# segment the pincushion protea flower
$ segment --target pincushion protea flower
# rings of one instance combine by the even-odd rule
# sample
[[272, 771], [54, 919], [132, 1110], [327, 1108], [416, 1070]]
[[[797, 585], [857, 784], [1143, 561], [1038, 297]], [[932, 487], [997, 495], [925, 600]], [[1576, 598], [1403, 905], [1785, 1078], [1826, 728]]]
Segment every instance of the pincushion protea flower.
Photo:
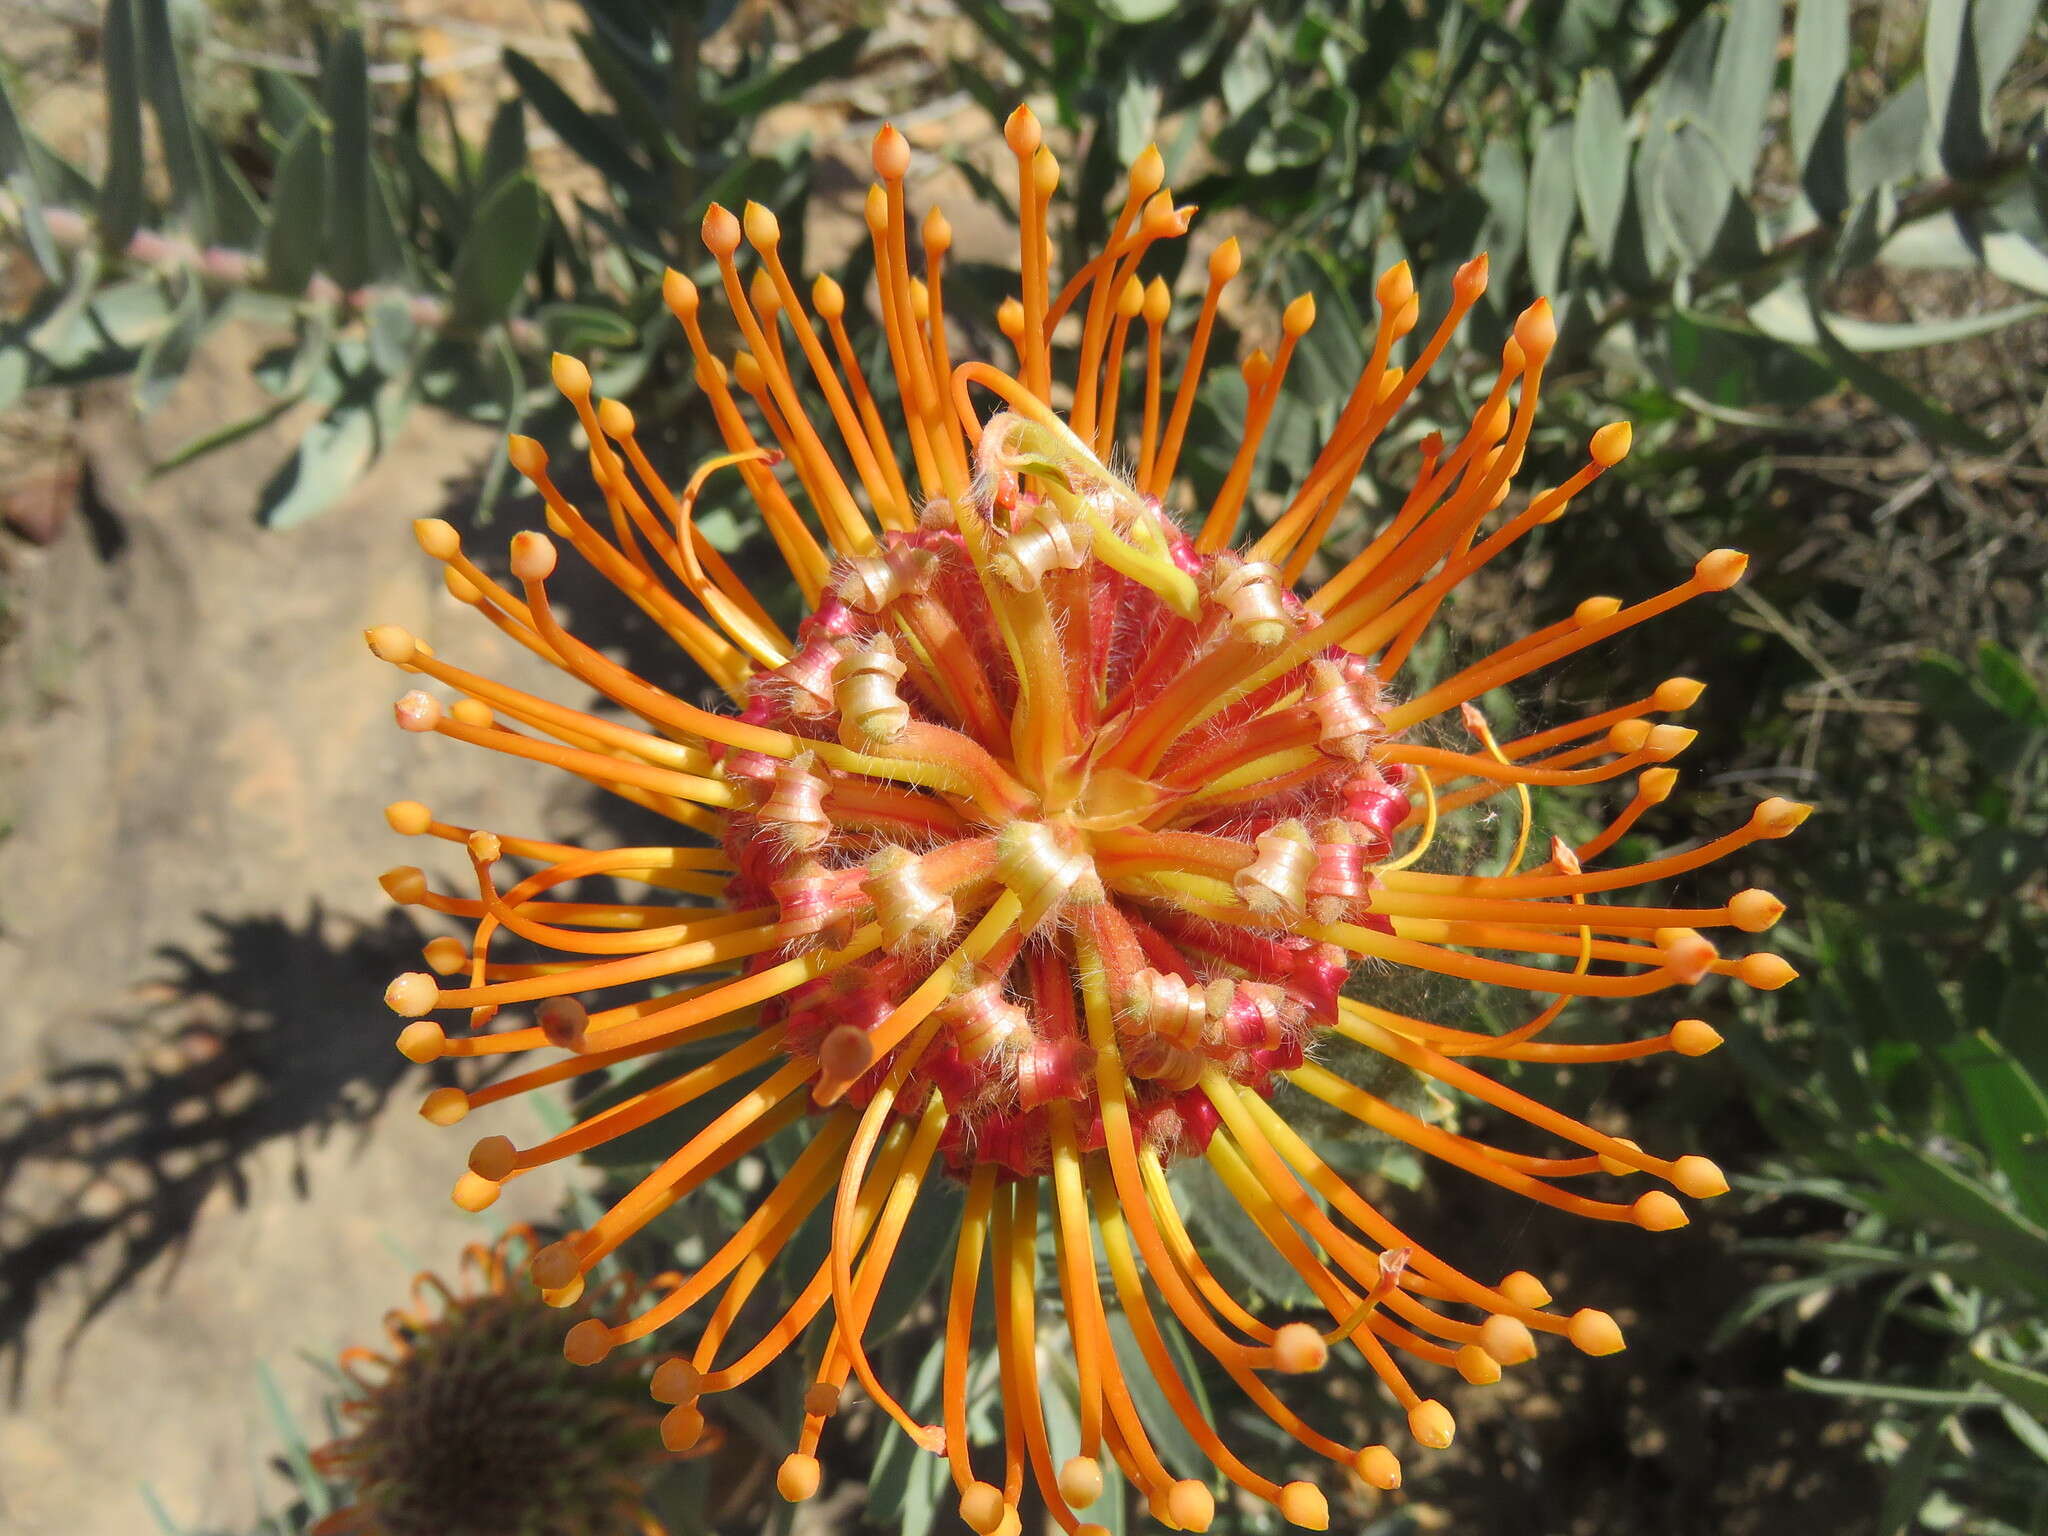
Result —
[[[316, 1470], [347, 1485], [352, 1501], [315, 1523], [311, 1536], [564, 1536], [573, 1532], [662, 1534], [663, 1528], [643, 1503], [646, 1482], [666, 1460], [654, 1414], [643, 1405], [633, 1371], [577, 1372], [559, 1351], [560, 1320], [515, 1276], [539, 1245], [530, 1228], [513, 1227], [493, 1245], [470, 1245], [452, 1286], [430, 1271], [415, 1277], [412, 1305], [385, 1315], [386, 1348], [350, 1347], [339, 1358], [340, 1369], [358, 1393], [340, 1405], [351, 1433], [311, 1452]], [[628, 1316], [641, 1287], [628, 1277], [556, 1301], [590, 1318]]]
[[[1305, 1528], [1329, 1522], [1321, 1490], [1264, 1476], [1206, 1423], [1166, 1344], [1159, 1308], [1301, 1445], [1385, 1488], [1401, 1475], [1390, 1447], [1341, 1443], [1281, 1401], [1267, 1374], [1315, 1371], [1341, 1348], [1381, 1378], [1420, 1444], [1447, 1445], [1453, 1421], [1396, 1357], [1486, 1383], [1554, 1334], [1595, 1355], [1623, 1345], [1605, 1312], [1558, 1310], [1532, 1275], [1479, 1280], [1415, 1240], [1340, 1178], [1289, 1121], [1283, 1083], [1464, 1171], [1575, 1214], [1661, 1231], [1687, 1219], [1665, 1188], [1611, 1200], [1573, 1188], [1602, 1171], [1709, 1198], [1727, 1187], [1710, 1161], [1658, 1156], [1530, 1101], [1475, 1062], [1586, 1063], [1711, 1050], [1720, 1037], [1696, 1018], [1649, 1039], [1566, 1045], [1543, 1036], [1572, 998], [1636, 997], [1722, 975], [1773, 988], [1793, 973], [1770, 953], [1723, 959], [1702, 928], [1767, 929], [1782, 906], [1758, 890], [1703, 909], [1632, 906], [1596, 898], [1687, 872], [1797, 825], [1806, 808], [1772, 799], [1725, 837], [1633, 866], [1598, 862], [1669, 789], [1688, 731], [1652, 718], [1690, 704], [1698, 685], [1674, 678], [1635, 702], [1501, 742], [1470, 701], [1740, 578], [1744, 556], [1716, 550], [1676, 587], [1628, 606], [1598, 597], [1418, 693], [1402, 694], [1400, 669], [1451, 589], [1623, 458], [1629, 427], [1605, 426], [1569, 480], [1510, 504], [1555, 329], [1546, 303], [1521, 314], [1485, 402], [1460, 440], [1425, 439], [1412, 491], [1379, 535], [1317, 588], [1295, 591], [1372, 446], [1485, 288], [1484, 257], [1460, 270], [1451, 307], [1405, 369], [1390, 361], [1420, 309], [1405, 265], [1384, 274], [1372, 355], [1292, 504], [1234, 551], [1258, 446], [1313, 303], [1288, 305], [1276, 353], [1248, 361], [1245, 432], [1216, 502], [1185, 528], [1165, 507], [1236, 244], [1217, 249], [1177, 389], [1161, 365], [1171, 295], [1139, 275], [1151, 246], [1186, 232], [1154, 150], [1138, 158], [1106, 248], [1055, 292], [1045, 230], [1059, 166], [1024, 109], [1006, 126], [1021, 182], [1021, 292], [998, 315], [1017, 366], [956, 361], [942, 293], [951, 229], [931, 211], [913, 277], [904, 138], [881, 132], [867, 212], [900, 422], [892, 428], [847, 336], [847, 296], [827, 277], [800, 295], [768, 209], [709, 210], [702, 233], [746, 349], [728, 364], [710, 350], [696, 286], [672, 272], [664, 289], [729, 450], [674, 492], [647, 459], [630, 413], [566, 358], [554, 375], [585, 428], [602, 518], [568, 501], [537, 442], [513, 438], [511, 460], [546, 499], [548, 526], [646, 612], [734, 700], [734, 714], [702, 709], [577, 640], [549, 603], [558, 546], [536, 531], [512, 539], [510, 591], [468, 558], [447, 523], [418, 525], [456, 597], [640, 724], [573, 710], [458, 668], [400, 629], [372, 630], [374, 652], [461, 695], [406, 694], [399, 724], [566, 769], [689, 828], [679, 845], [588, 850], [446, 824], [412, 801], [391, 807], [393, 826], [466, 845], [477, 894], [441, 895], [410, 867], [386, 877], [396, 898], [476, 921], [472, 942], [435, 939], [428, 962], [387, 991], [414, 1061], [552, 1049], [552, 1060], [473, 1092], [437, 1089], [422, 1111], [436, 1122], [681, 1043], [730, 1038], [726, 1052], [536, 1145], [478, 1141], [455, 1199], [480, 1208], [506, 1181], [766, 1071], [592, 1226], [534, 1257], [532, 1279], [558, 1292], [689, 1192], [788, 1125], [804, 1124], [809, 1146], [701, 1269], [631, 1322], [579, 1322], [565, 1351], [591, 1363], [723, 1292], [693, 1352], [656, 1373], [671, 1447], [691, 1444], [715, 1395], [746, 1382], [826, 1315], [829, 1333], [779, 1487], [793, 1501], [819, 1486], [818, 1442], [849, 1375], [926, 1450], [947, 1457], [972, 1529], [1014, 1533], [1027, 1469], [1062, 1528], [1088, 1533], [1107, 1453], [1169, 1527], [1204, 1530], [1214, 1510], [1202, 1467], [1167, 1465], [1108, 1338], [1120, 1308], [1162, 1397], [1216, 1470]], [[942, 1423], [914, 1421], [869, 1364], [862, 1334], [914, 1201], [940, 1178], [966, 1186], [945, 1316]], [[1201, 1157], [1318, 1299], [1313, 1319], [1262, 1317], [1220, 1283], [1188, 1236], [1164, 1170]], [[788, 637], [691, 523], [698, 489], [721, 467], [742, 477], [810, 610]], [[1565, 1156], [1524, 1155], [1425, 1122], [1318, 1062], [1340, 1040], [1521, 1120], [1564, 1143]], [[1554, 999], [1499, 1036], [1391, 1011], [1381, 979], [1394, 965]], [[1528, 862], [1529, 787], [1601, 785], [1634, 774], [1634, 794], [1596, 837]], [[1078, 1376], [1079, 1454], [1054, 1466], [1035, 1363], [1041, 1285], [1056, 1289]], [[742, 1307], [800, 1222], [829, 1207], [830, 1253], [764, 1336], [727, 1346]], [[1504, 795], [1519, 801], [1522, 837], [1497, 873], [1424, 870], [1444, 818]], [[965, 1406], [972, 1324], [985, 1264], [992, 1273], [1004, 1430], [999, 1464], [969, 1444]], [[560, 901], [559, 887], [599, 874], [649, 887], [649, 903]], [[1054, 383], [1054, 338], [1078, 340], [1070, 397]], [[1443, 715], [1461, 716], [1472, 747], [1441, 744]], [[501, 960], [500, 939], [525, 940], [541, 958]], [[1053, 1276], [1038, 1274], [1040, 1228], [1050, 1227]], [[424, 1015], [468, 1009], [464, 1034]]]

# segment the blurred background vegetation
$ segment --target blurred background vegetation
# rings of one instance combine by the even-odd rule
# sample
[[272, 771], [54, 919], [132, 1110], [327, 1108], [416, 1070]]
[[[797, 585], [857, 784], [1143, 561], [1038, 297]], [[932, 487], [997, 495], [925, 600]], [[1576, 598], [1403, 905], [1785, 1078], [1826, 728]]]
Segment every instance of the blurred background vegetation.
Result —
[[[317, 515], [376, 516], [342, 501], [417, 410], [565, 439], [571, 422], [543, 386], [550, 348], [586, 353], [681, 463], [713, 441], [656, 289], [664, 266], [702, 260], [694, 233], [706, 202], [768, 201], [796, 240], [859, 189], [862, 138], [886, 114], [911, 127], [926, 169], [952, 161], [998, 236], [1012, 227], [997, 126], [1020, 97], [1054, 127], [1072, 193], [1067, 256], [1099, 239], [1127, 158], [1156, 139], [1180, 196], [1246, 244], [1251, 282], [1227, 321], [1252, 346], [1296, 291], [1319, 300], [1259, 471], [1264, 492], [1290, 484], [1361, 364], [1376, 274], [1407, 258], [1432, 315], [1471, 252], [1491, 251], [1492, 290], [1354, 498], [1362, 527], [1428, 430], [1463, 417], [1512, 316], [1537, 293], [1554, 299], [1563, 332], [1529, 473], [1554, 480], [1601, 421], [1632, 417], [1636, 451], [1587, 508], [1535, 537], [1457, 609], [1473, 648], [1587, 593], [1642, 593], [1710, 546], [1752, 550], [1752, 579], [1724, 604], [1664, 621], [1654, 676], [1629, 657], [1583, 662], [1513, 705], [1528, 714], [1683, 672], [1708, 684], [1669, 841], [1781, 792], [1823, 812], [1743, 874], [1784, 894], [1800, 985], [1714, 1004], [1729, 1049], [1704, 1064], [1544, 1086], [1592, 1114], [1716, 1156], [1738, 1181], [1677, 1277], [1667, 1251], [1529, 1225], [1505, 1268], [1623, 1270], [1641, 1308], [1627, 1365], [1543, 1367], [1442, 1459], [1413, 1458], [1402, 1497], [1344, 1506], [1369, 1529], [1763, 1531], [2048, 1531], [2048, 546], [2048, 38], [2032, 0], [1310, 0], [801, 3], [581, 0], [536, 30], [523, 7], [313, 6], [298, 0], [115, 0], [68, 17], [63, 67], [104, 79], [104, 115], [83, 156], [40, 135], [32, 96], [52, 61], [11, 57], [0, 81], [0, 229], [7, 243], [0, 406], [38, 426], [72, 390], [117, 377], [148, 414], [225, 322], [264, 329], [266, 406], [165, 450], [169, 471], [299, 410], [307, 423], [260, 497], [272, 538]], [[792, 1373], [736, 1412], [719, 1455], [682, 1463], [652, 1497], [673, 1532], [754, 1529], [789, 1512], [761, 1491], [800, 1383]], [[915, 1536], [954, 1519], [942, 1481], [873, 1423], [832, 1453], [873, 1525]], [[1244, 385], [1221, 370], [1187, 467], [1198, 500], [1228, 465]], [[929, 1386], [930, 1337], [911, 1284], [892, 1310], [894, 1369]], [[54, 537], [48, 479], [20, 474], [1, 495], [19, 537]], [[964, 261], [948, 292], [987, 341], [1002, 271]], [[1497, 1208], [1434, 1180], [1426, 1220], [1487, 1222]], [[494, 457], [474, 489], [481, 516], [524, 517]], [[662, 1231], [657, 1268], [728, 1217], [707, 1209]], [[283, 1530], [333, 1502], [303, 1455], [301, 1492]], [[843, 237], [820, 254], [858, 294], [866, 259]], [[751, 528], [713, 518], [706, 526], [744, 559]]]

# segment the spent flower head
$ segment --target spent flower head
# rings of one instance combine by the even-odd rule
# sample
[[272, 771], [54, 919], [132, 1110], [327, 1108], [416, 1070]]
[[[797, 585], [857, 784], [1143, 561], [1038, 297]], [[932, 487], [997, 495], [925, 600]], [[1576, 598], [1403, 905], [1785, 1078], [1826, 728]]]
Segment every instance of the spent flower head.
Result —
[[[429, 1271], [414, 1279], [411, 1305], [387, 1312], [383, 1345], [345, 1349], [338, 1364], [353, 1393], [340, 1404], [350, 1432], [311, 1452], [316, 1470], [346, 1486], [350, 1501], [315, 1524], [314, 1536], [623, 1536], [658, 1536], [661, 1528], [643, 1502], [646, 1484], [668, 1459], [636, 1370], [623, 1355], [605, 1372], [582, 1372], [564, 1359], [559, 1344], [563, 1317], [518, 1275], [540, 1245], [529, 1228], [515, 1227], [493, 1244], [467, 1248], [453, 1285]], [[583, 1318], [623, 1320], [641, 1294], [637, 1282], [621, 1277], [550, 1301]]]
[[[1307, 1529], [1330, 1519], [1314, 1482], [1277, 1482], [1203, 1416], [1161, 1324], [1169, 1316], [1290, 1438], [1382, 1488], [1401, 1477], [1389, 1445], [1345, 1443], [1283, 1401], [1268, 1379], [1350, 1357], [1381, 1380], [1417, 1444], [1444, 1447], [1454, 1431], [1432, 1381], [1490, 1382], [1553, 1336], [1595, 1355], [1623, 1346], [1606, 1312], [1558, 1307], [1535, 1277], [1467, 1274], [1346, 1182], [1304, 1135], [1303, 1095], [1461, 1171], [1579, 1216], [1665, 1231], [1727, 1184], [1706, 1158], [1659, 1155], [1538, 1104], [1485, 1070], [1495, 1062], [1596, 1063], [1712, 1049], [1720, 1037], [1693, 1017], [1645, 1040], [1559, 1043], [1550, 1028], [1575, 999], [1642, 997], [1721, 976], [1775, 988], [1793, 972], [1768, 952], [1725, 958], [1704, 930], [1761, 931], [1782, 908], [1760, 890], [1697, 909], [1633, 906], [1611, 898], [1793, 830], [1807, 809], [1775, 799], [1717, 840], [1632, 865], [1608, 861], [1620, 838], [1671, 792], [1695, 683], [1675, 677], [1633, 702], [1503, 741], [1471, 701], [1741, 578], [1744, 556], [1715, 550], [1675, 587], [1629, 604], [1596, 596], [1418, 692], [1402, 669], [1454, 588], [1534, 527], [1554, 521], [1629, 449], [1625, 423], [1601, 428], [1575, 474], [1530, 494], [1515, 488], [1557, 330], [1545, 302], [1522, 313], [1469, 428], [1424, 440], [1412, 490], [1372, 539], [1316, 586], [1300, 586], [1370, 451], [1486, 287], [1485, 258], [1467, 264], [1427, 338], [1405, 264], [1381, 277], [1371, 355], [1295, 496], [1262, 528], [1246, 528], [1256, 456], [1314, 304], [1287, 305], [1275, 351], [1244, 363], [1249, 403], [1229, 474], [1207, 508], [1167, 508], [1237, 244], [1216, 249], [1176, 383], [1164, 363], [1173, 295], [1142, 275], [1153, 246], [1186, 233], [1155, 150], [1139, 156], [1104, 250], [1061, 285], [1048, 267], [1047, 212], [1060, 167], [1023, 109], [1007, 125], [1021, 189], [1021, 288], [997, 316], [1015, 362], [959, 360], [944, 301], [951, 228], [935, 209], [912, 231], [903, 136], [883, 129], [867, 209], [891, 387], [873, 388], [849, 332], [850, 299], [829, 277], [800, 292], [769, 210], [711, 208], [702, 230], [745, 350], [714, 352], [696, 286], [671, 272], [665, 291], [729, 451], [672, 490], [641, 447], [632, 413], [565, 357], [554, 377], [584, 425], [601, 514], [571, 503], [537, 442], [515, 437], [511, 459], [546, 500], [548, 530], [513, 537], [509, 588], [472, 561], [447, 523], [418, 525], [456, 597], [634, 722], [567, 707], [467, 671], [395, 627], [369, 633], [378, 656], [452, 693], [408, 692], [398, 723], [574, 773], [684, 828], [673, 845], [590, 850], [447, 823], [412, 801], [391, 807], [392, 825], [466, 848], [475, 894], [442, 893], [411, 867], [386, 877], [392, 895], [475, 923], [388, 989], [413, 1060], [535, 1053], [541, 1065], [426, 1101], [436, 1122], [685, 1043], [727, 1039], [725, 1052], [535, 1145], [478, 1141], [455, 1199], [480, 1208], [509, 1180], [705, 1099], [722, 1108], [589, 1228], [535, 1256], [532, 1279], [557, 1291], [777, 1131], [801, 1124], [809, 1145], [699, 1270], [636, 1318], [579, 1322], [564, 1347], [587, 1363], [718, 1297], [694, 1348], [656, 1373], [671, 1447], [694, 1443], [716, 1403], [819, 1325], [826, 1337], [778, 1487], [795, 1501], [819, 1486], [818, 1443], [850, 1379], [950, 1470], [973, 1530], [1014, 1533], [1027, 1474], [1063, 1529], [1087, 1532], [1107, 1455], [1169, 1527], [1208, 1527], [1211, 1469]], [[869, 1318], [920, 1193], [948, 1178], [966, 1189], [943, 1314], [947, 1349], [939, 1423], [909, 1415], [863, 1346]], [[562, 542], [609, 579], [731, 697], [731, 713], [697, 707], [669, 679], [636, 675], [568, 631], [549, 598]], [[1317, 1300], [1302, 1316], [1265, 1314], [1224, 1286], [1189, 1236], [1165, 1170], [1201, 1158]], [[808, 608], [790, 636], [692, 522], [710, 475], [742, 479]], [[1524, 1155], [1425, 1121], [1336, 1068], [1368, 1052], [1546, 1134], [1558, 1155]], [[1390, 1008], [1394, 966], [1545, 1000], [1504, 1034]], [[1632, 792], [1589, 840], [1530, 848], [1530, 790], [1632, 781]], [[1054, 1466], [1037, 1371], [1041, 1307], [1058, 1307], [1078, 1378], [1079, 1453]], [[740, 1325], [768, 1266], [817, 1210], [830, 1211], [830, 1251], [764, 1334]], [[1004, 1427], [999, 1448], [970, 1444], [966, 1391], [978, 1292], [992, 1284]], [[1498, 871], [1429, 868], [1452, 818], [1506, 799], [1520, 833]], [[1176, 1463], [1139, 1400], [1165, 1404], [1210, 1466]], [[592, 876], [645, 886], [646, 901], [563, 899]], [[1120, 1310], [1143, 1365], [1109, 1345]]]

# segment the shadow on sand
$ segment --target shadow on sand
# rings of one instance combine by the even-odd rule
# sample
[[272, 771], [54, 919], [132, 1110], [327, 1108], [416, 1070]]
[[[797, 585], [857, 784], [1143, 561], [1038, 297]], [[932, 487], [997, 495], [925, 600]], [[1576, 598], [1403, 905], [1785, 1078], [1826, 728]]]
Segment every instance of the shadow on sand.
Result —
[[[0, 1351], [7, 1352], [10, 1399], [23, 1387], [26, 1333], [36, 1310], [66, 1291], [79, 1297], [64, 1349], [160, 1258], [174, 1259], [203, 1206], [222, 1199], [246, 1205], [245, 1161], [258, 1147], [280, 1139], [300, 1149], [341, 1129], [365, 1127], [403, 1076], [418, 1073], [391, 1046], [390, 1031], [375, 1026], [380, 987], [417, 955], [420, 937], [408, 915], [394, 911], [375, 924], [337, 919], [316, 908], [299, 924], [275, 915], [208, 919], [216, 936], [207, 953], [178, 947], [160, 952], [163, 971], [125, 1012], [87, 1021], [31, 1086], [0, 1100]], [[305, 1162], [299, 1157], [292, 1172], [296, 1193], [307, 1194]]]

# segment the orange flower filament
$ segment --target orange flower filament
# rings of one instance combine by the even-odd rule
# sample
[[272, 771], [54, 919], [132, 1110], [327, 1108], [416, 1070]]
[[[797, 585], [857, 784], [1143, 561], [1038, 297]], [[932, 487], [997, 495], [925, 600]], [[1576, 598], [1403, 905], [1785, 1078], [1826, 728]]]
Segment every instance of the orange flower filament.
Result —
[[[638, 724], [571, 709], [463, 670], [395, 627], [370, 631], [377, 655], [455, 694], [407, 693], [398, 723], [568, 770], [698, 834], [678, 845], [588, 850], [446, 824], [412, 801], [391, 807], [392, 826], [462, 846], [476, 894], [442, 894], [410, 867], [385, 877], [393, 897], [475, 923], [387, 991], [412, 1060], [539, 1051], [543, 1064], [423, 1106], [436, 1122], [684, 1043], [729, 1039], [725, 1052], [531, 1147], [481, 1140], [454, 1197], [481, 1209], [507, 1180], [708, 1099], [725, 1107], [595, 1223], [534, 1257], [532, 1279], [558, 1295], [653, 1218], [789, 1124], [804, 1123], [810, 1145], [702, 1268], [633, 1320], [579, 1323], [565, 1346], [581, 1362], [708, 1306], [697, 1347], [656, 1373], [672, 1448], [703, 1434], [706, 1407], [819, 1325], [830, 1330], [779, 1489], [800, 1500], [819, 1486], [818, 1441], [850, 1378], [950, 1469], [974, 1531], [1014, 1531], [1027, 1475], [1063, 1529], [1088, 1533], [1107, 1455], [1168, 1527], [1205, 1530], [1214, 1511], [1206, 1467], [1167, 1464], [1125, 1375], [1141, 1367], [1216, 1472], [1306, 1529], [1329, 1523], [1319, 1488], [1269, 1479], [1204, 1418], [1167, 1345], [1167, 1317], [1301, 1445], [1384, 1488], [1401, 1477], [1389, 1446], [1342, 1444], [1284, 1403], [1266, 1379], [1356, 1356], [1384, 1383], [1423, 1446], [1448, 1444], [1452, 1418], [1409, 1373], [1491, 1382], [1554, 1334], [1595, 1355], [1623, 1345], [1605, 1312], [1557, 1309], [1533, 1276], [1475, 1279], [1413, 1239], [1335, 1173], [1282, 1112], [1293, 1089], [1448, 1164], [1562, 1210], [1662, 1231], [1727, 1184], [1704, 1157], [1663, 1158], [1548, 1109], [1476, 1069], [1484, 1061], [1598, 1062], [1713, 1049], [1720, 1037], [1695, 1018], [1647, 1040], [1561, 1045], [1545, 1034], [1572, 998], [1641, 996], [1723, 975], [1774, 988], [1793, 974], [1774, 954], [1724, 958], [1703, 929], [1765, 930], [1783, 907], [1760, 890], [1705, 908], [1634, 907], [1603, 899], [1792, 831], [1807, 808], [1771, 799], [1723, 838], [1631, 867], [1599, 861], [1670, 789], [1690, 732], [1656, 718], [1687, 706], [1699, 685], [1673, 678], [1634, 703], [1501, 742], [1470, 701], [1740, 578], [1745, 557], [1715, 550], [1677, 587], [1627, 606], [1601, 597], [1414, 695], [1398, 672], [1451, 590], [1626, 455], [1627, 425], [1600, 429], [1578, 474], [1509, 507], [1556, 329], [1542, 301], [1519, 316], [1489, 394], [1460, 440], [1428, 439], [1413, 490], [1368, 547], [1313, 591], [1296, 588], [1372, 447], [1486, 286], [1484, 257], [1460, 270], [1451, 307], [1405, 369], [1391, 360], [1420, 317], [1405, 264], [1383, 275], [1372, 355], [1292, 503], [1248, 545], [1233, 550], [1263, 434], [1314, 304], [1288, 305], [1275, 354], [1250, 359], [1245, 434], [1218, 496], [1184, 526], [1165, 510], [1237, 245], [1218, 248], [1177, 383], [1161, 355], [1171, 295], [1139, 275], [1150, 247], [1188, 229], [1148, 149], [1102, 253], [1056, 290], [1044, 230], [1060, 168], [1022, 108], [1007, 125], [1021, 188], [1021, 291], [998, 316], [1017, 366], [956, 360], [943, 301], [950, 226], [928, 214], [915, 277], [902, 135], [879, 135], [868, 215], [899, 423], [859, 366], [836, 283], [796, 287], [767, 209], [709, 210], [703, 234], [745, 349], [729, 360], [710, 350], [695, 285], [671, 272], [665, 291], [729, 451], [673, 491], [640, 448], [632, 414], [565, 357], [554, 374], [585, 428], [602, 515], [570, 503], [532, 439], [512, 439], [512, 462], [545, 497], [549, 530], [512, 539], [510, 591], [469, 560], [447, 523], [418, 525], [456, 596]], [[948, 1293], [942, 1422], [918, 1423], [876, 1376], [862, 1338], [919, 1194], [943, 1178], [966, 1187]], [[732, 697], [735, 713], [705, 711], [577, 640], [548, 599], [561, 541], [605, 575]], [[1165, 1170], [1200, 1157], [1317, 1299], [1308, 1317], [1264, 1317], [1218, 1281], [1181, 1222]], [[1317, 1060], [1341, 1039], [1554, 1137], [1560, 1155], [1525, 1156], [1425, 1122]], [[711, 472], [743, 479], [810, 610], [789, 637], [692, 524]], [[1372, 960], [1549, 998], [1511, 1033], [1482, 1034], [1377, 1006]], [[1529, 786], [1593, 786], [1634, 775], [1634, 795], [1597, 837], [1528, 860]], [[1521, 839], [1497, 875], [1421, 868], [1449, 817], [1502, 795], [1519, 801]], [[1055, 1466], [1035, 1360], [1042, 1298], [1057, 1291], [1079, 1383], [1080, 1453]], [[737, 1334], [746, 1302], [800, 1223], [829, 1210], [830, 1253], [764, 1336]], [[965, 1408], [973, 1316], [984, 1286], [993, 1296], [1004, 1430], [1000, 1462], [970, 1446]], [[648, 887], [647, 903], [581, 902], [564, 889], [595, 875]], [[1616, 1200], [1578, 1190], [1601, 1173], [1656, 1186]], [[1055, 396], [1053, 343], [1073, 337], [1077, 370]], [[1143, 1362], [1111, 1351], [1113, 1311], [1127, 1319]], [[1470, 746], [1418, 728], [1457, 715]], [[467, 1010], [466, 1031], [426, 1017]], [[1106, 467], [1128, 449], [1135, 481]]]

